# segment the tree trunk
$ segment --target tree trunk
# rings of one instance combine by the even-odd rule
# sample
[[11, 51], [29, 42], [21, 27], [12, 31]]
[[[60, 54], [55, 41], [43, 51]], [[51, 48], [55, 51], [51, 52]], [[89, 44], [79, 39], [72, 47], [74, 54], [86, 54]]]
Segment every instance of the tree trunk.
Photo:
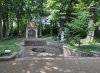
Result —
[[92, 30], [89, 31], [87, 36], [87, 40], [91, 42], [94, 38], [94, 29], [92, 29], [90, 28], [92, 28], [94, 23], [92, 19], [90, 19], [88, 24], [88, 28], [89, 28]]
[[8, 13], [4, 13], [6, 14], [3, 16], [3, 35], [5, 39], [6, 37], [7, 39], [8, 35], [9, 24], [8, 21]]
[[10, 15], [10, 23], [11, 27], [10, 34], [11, 32], [10, 36], [13, 37], [13, 18], [11, 14]]
[[0, 13], [0, 40], [4, 39], [3, 38], [2, 29], [2, 17]]
[[5, 19], [3, 15], [3, 35], [4, 39], [6, 36], [6, 28]]
[[40, 21], [39, 19], [39, 35], [41, 38], [42, 34], [42, 21], [41, 17], [39, 17]]
[[95, 29], [94, 29], [94, 24], [96, 20], [96, 5], [95, 4], [91, 7], [90, 8], [90, 14], [91, 16], [88, 24], [88, 28], [93, 28], [93, 29], [90, 30], [87, 35], [87, 40], [91, 42], [92, 40], [93, 42], [94, 36]]
[[52, 28], [53, 21], [49, 22], [51, 23], [50, 28], [50, 35], [52, 36], [53, 33]]
[[9, 23], [8, 16], [8, 12], [6, 15], [6, 23], [5, 21], [6, 25], [6, 37], [4, 38], [7, 38], [8, 37], [9, 31], [8, 32], [9, 28]]
[[19, 24], [21, 23], [19, 23], [20, 21], [18, 17], [17, 19], [17, 35], [21, 34], [20, 33], [20, 28]]
[[39, 30], [40, 30], [39, 33], [40, 38], [42, 35], [42, 24], [40, 22], [39, 27], [40, 25]]

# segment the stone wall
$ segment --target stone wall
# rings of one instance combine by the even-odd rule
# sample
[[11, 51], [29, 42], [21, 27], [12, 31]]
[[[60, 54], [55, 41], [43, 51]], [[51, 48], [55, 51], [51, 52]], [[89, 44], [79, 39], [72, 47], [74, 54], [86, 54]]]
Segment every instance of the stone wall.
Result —
[[69, 49], [68, 47], [64, 47], [66, 50], [68, 56], [74, 56], [87, 57], [91, 57], [92, 55], [88, 53], [84, 52], [74, 49]]
[[92, 51], [90, 52], [93, 57], [100, 57], [100, 52]]
[[64, 47], [66, 50], [68, 56], [75, 56], [88, 57], [100, 57], [100, 52], [92, 51], [89, 53], [88, 53], [74, 49], [70, 49], [70, 48], [66, 46], [67, 47]]
[[24, 45], [27, 46], [46, 46], [47, 44], [46, 40], [42, 40], [34, 39], [27, 39], [26, 41], [25, 39]]

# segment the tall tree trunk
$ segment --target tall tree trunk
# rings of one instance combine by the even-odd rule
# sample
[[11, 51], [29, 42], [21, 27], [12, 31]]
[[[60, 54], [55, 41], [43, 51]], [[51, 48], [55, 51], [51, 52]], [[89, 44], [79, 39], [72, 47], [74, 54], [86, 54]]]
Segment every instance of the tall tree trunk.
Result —
[[17, 16], [17, 35], [21, 34], [20, 33], [20, 20]]
[[3, 15], [3, 35], [4, 39], [6, 36], [6, 28], [5, 19]]
[[94, 3], [94, 5], [90, 7], [90, 14], [91, 16], [88, 24], [88, 28], [93, 28], [88, 32], [87, 36], [87, 40], [91, 42], [92, 40], [93, 42], [95, 29], [93, 27], [96, 20], [96, 5]]
[[41, 38], [42, 34], [42, 20], [40, 16], [39, 18], [39, 35]]
[[0, 40], [4, 39], [3, 38], [2, 29], [2, 17], [0, 13]]
[[8, 13], [4, 13], [6, 14], [3, 16], [3, 35], [5, 39], [6, 37], [7, 39], [8, 35], [9, 24], [8, 21]]
[[16, 16], [17, 20], [17, 35], [20, 35], [20, 24], [21, 14], [18, 12]]
[[51, 19], [50, 24], [51, 22], [50, 29], [50, 35], [52, 36], [53, 33], [52, 28], [53, 21]]
[[89, 31], [87, 35], [87, 39], [90, 43], [94, 38], [94, 29], [91, 29], [92, 28], [94, 23], [92, 19], [90, 19], [88, 24], [88, 28], [92, 30]]
[[13, 18], [11, 14], [10, 15], [10, 23], [11, 27], [10, 34], [11, 32], [10, 36], [13, 37]]
[[41, 38], [42, 34], [42, 24], [40, 22], [39, 27], [39, 35]]
[[9, 31], [9, 21], [8, 17], [8, 13], [7, 11], [6, 18], [6, 23], [5, 21], [6, 25], [6, 39], [8, 37]]

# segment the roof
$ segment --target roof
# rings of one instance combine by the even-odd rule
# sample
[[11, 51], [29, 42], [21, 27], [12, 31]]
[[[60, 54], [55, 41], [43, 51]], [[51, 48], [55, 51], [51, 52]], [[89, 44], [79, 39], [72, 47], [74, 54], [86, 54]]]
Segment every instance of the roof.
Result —
[[36, 28], [38, 27], [34, 24], [36, 23], [34, 23], [31, 21], [30, 21], [27, 26], [27, 28]]

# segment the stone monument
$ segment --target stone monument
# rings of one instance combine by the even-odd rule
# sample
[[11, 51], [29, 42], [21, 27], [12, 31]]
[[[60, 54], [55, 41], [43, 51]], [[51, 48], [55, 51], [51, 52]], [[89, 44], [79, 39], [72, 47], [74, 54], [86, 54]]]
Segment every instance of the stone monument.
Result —
[[37, 27], [34, 22], [30, 21], [27, 26], [26, 29], [26, 38], [38, 38], [38, 32]]

